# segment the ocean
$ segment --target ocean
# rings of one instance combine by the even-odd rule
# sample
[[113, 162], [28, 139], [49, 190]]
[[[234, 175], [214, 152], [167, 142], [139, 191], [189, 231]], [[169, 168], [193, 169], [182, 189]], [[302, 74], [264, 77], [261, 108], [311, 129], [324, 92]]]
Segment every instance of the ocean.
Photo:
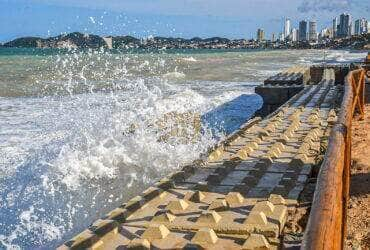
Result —
[[[218, 50], [150, 51], [65, 50], [0, 48], [0, 249], [47, 249], [54, 248], [89, 226], [92, 222], [139, 193], [163, 176], [196, 159], [213, 145], [251, 118], [262, 105], [262, 99], [254, 93], [254, 87], [261, 84], [263, 80], [285, 68], [295, 65], [309, 65], [313, 63], [347, 63], [364, 59], [367, 53], [331, 50], [222, 51]], [[191, 117], [200, 117], [201, 131], [189, 141], [175, 134], [162, 139], [177, 120], [162, 118], [169, 114], [191, 114], [181, 125], [187, 131], [194, 129]], [[158, 121], [164, 121], [165, 126], [158, 126]]]

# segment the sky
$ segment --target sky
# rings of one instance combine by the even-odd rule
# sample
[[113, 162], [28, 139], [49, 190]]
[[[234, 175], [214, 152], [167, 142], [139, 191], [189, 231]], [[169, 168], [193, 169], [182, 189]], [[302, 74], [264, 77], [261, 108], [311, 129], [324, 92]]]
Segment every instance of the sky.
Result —
[[18, 37], [31, 36], [47, 37], [76, 31], [101, 35], [130, 35], [138, 37], [157, 36], [165, 36], [189, 38], [194, 37], [209, 37], [218, 36], [230, 38], [255, 38], [257, 28], [264, 28], [268, 39], [272, 33], [279, 34], [283, 29], [284, 17], [291, 18], [293, 27], [298, 27], [299, 19], [316, 20], [320, 29], [331, 25], [331, 20], [343, 12], [348, 12], [356, 19], [362, 17], [370, 19], [370, 0], [364, 0], [0, 0], [0, 42], [8, 41]]

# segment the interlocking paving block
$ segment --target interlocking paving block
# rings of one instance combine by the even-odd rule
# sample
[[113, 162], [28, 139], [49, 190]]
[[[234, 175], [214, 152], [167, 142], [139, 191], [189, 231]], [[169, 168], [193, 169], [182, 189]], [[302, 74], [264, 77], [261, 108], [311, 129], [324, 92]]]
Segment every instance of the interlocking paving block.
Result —
[[327, 136], [333, 122], [337, 119], [336, 110], [337, 87], [331, 84], [321, 83], [315, 86], [308, 86], [286, 104], [268, 117], [249, 126], [243, 126], [223, 143], [216, 147], [205, 157], [160, 180], [141, 194], [110, 212], [101, 220], [96, 221], [90, 228], [63, 245], [61, 249], [70, 248], [128, 249], [261, 249], [278, 249], [280, 245], [279, 240], [288, 217], [288, 209], [294, 207], [312, 171], [315, 157], [321, 154], [320, 144], [323, 136]]

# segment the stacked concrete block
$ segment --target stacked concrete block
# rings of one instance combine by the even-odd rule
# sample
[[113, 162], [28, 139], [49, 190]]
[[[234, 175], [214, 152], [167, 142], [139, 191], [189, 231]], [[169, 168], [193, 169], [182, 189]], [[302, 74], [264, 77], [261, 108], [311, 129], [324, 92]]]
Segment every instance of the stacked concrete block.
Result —
[[305, 85], [309, 82], [310, 78], [310, 67], [302, 66], [295, 66], [286, 70], [271, 77], [264, 81], [265, 86], [266, 85], [273, 85], [271, 86], [277, 85], [282, 86], [301, 85]]

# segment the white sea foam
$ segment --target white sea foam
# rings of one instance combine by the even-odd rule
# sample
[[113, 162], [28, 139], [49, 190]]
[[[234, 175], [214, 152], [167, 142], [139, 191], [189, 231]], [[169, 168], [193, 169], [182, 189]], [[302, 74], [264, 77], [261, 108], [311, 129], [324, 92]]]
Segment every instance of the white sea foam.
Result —
[[185, 58], [181, 58], [180, 61], [189, 62], [197, 62], [197, 60], [193, 57], [183, 57]]
[[171, 80], [182, 79], [186, 77], [186, 75], [184, 73], [175, 71], [176, 72], [170, 72], [163, 75], [163, 77], [169, 80]]

